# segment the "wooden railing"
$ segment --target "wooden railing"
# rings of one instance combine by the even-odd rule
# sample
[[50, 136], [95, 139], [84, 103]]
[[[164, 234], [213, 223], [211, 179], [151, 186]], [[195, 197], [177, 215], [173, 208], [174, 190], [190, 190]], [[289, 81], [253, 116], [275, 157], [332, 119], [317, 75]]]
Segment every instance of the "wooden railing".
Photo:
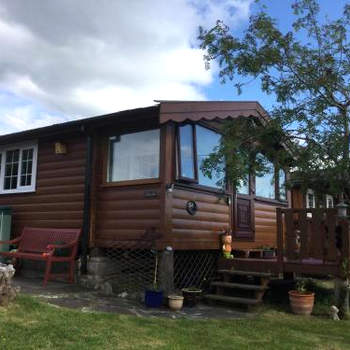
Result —
[[341, 261], [345, 258], [350, 259], [349, 240], [349, 220], [337, 217], [337, 209], [287, 209], [277, 208], [277, 261], [283, 271], [283, 264], [290, 262], [294, 263], [309, 264], [336, 264], [340, 266]]

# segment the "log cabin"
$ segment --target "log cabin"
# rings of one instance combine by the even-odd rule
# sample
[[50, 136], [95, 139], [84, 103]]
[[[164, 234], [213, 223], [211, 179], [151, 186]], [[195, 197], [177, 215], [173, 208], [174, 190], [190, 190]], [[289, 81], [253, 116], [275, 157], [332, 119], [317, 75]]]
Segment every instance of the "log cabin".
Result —
[[219, 249], [219, 235], [224, 229], [232, 231], [236, 248], [257, 247], [263, 245], [276, 246], [275, 207], [287, 207], [290, 202], [289, 195], [284, 188], [284, 173], [280, 171], [274, 176], [276, 171], [271, 163], [271, 172], [263, 177], [250, 176], [248, 184], [235, 191], [230, 188], [223, 190], [217, 186], [215, 176], [211, 179], [203, 174], [200, 164], [213, 150], [220, 140], [220, 121], [230, 118], [249, 117], [267, 118], [267, 112], [256, 102], [201, 102], [161, 101], [154, 106], [124, 111], [91, 118], [78, 120], [22, 132], [0, 136], [1, 169], [0, 174], [0, 205], [10, 205], [13, 209], [13, 236], [18, 236], [24, 226], [51, 227], [84, 227], [84, 238], [90, 247], [111, 247], [119, 241], [136, 240], [150, 230], [158, 232], [157, 247], [161, 249], [169, 245], [178, 250]]
[[262, 177], [250, 175], [247, 184], [236, 190], [229, 186], [224, 189], [218, 187], [215, 176], [211, 179], [205, 176], [201, 169], [201, 163], [214, 149], [220, 139], [220, 130], [223, 120], [241, 117], [268, 119], [268, 114], [258, 102], [204, 101], [159, 101], [153, 106], [128, 110], [101, 116], [77, 120], [26, 131], [0, 136], [0, 205], [11, 206], [13, 213], [12, 237], [17, 237], [25, 226], [51, 228], [83, 228], [81, 247], [82, 269], [85, 273], [88, 253], [93, 248], [110, 249], [143, 247], [142, 242], [153, 239], [157, 251], [170, 246], [175, 252], [188, 251], [219, 252], [221, 245], [219, 236], [224, 230], [232, 232], [234, 249], [241, 250], [277, 245], [276, 207], [288, 208], [291, 203], [291, 194], [284, 188], [285, 172], [270, 165], [271, 171]]

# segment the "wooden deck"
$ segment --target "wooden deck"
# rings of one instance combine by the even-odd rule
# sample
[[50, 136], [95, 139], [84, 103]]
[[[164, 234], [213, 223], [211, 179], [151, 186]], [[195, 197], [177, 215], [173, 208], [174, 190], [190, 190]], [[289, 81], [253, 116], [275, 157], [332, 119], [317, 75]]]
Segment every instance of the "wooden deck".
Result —
[[235, 258], [231, 260], [220, 258], [218, 265], [218, 269], [235, 269], [245, 271], [270, 272], [275, 274], [284, 273], [300, 273], [320, 275], [329, 275], [340, 276], [343, 274], [342, 267], [342, 263], [346, 260], [350, 261], [349, 236], [349, 220], [337, 217], [337, 213], [336, 209], [285, 209], [277, 208], [277, 257], [272, 259], [252, 258]]

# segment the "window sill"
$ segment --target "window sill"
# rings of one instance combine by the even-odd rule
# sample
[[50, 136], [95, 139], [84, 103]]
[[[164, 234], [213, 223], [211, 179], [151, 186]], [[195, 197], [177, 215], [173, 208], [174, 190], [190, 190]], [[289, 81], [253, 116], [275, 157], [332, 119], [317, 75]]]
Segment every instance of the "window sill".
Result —
[[173, 185], [175, 185], [175, 188], [186, 189], [194, 190], [204, 192], [210, 193], [218, 195], [230, 195], [230, 193], [226, 191], [221, 190], [216, 188], [205, 186], [193, 183], [189, 183], [177, 182]]
[[267, 198], [263, 197], [256, 196], [255, 195], [254, 200], [261, 202], [265, 202], [271, 204], [277, 205], [288, 206], [288, 201], [282, 201], [274, 199]]
[[34, 189], [29, 189], [27, 190], [16, 190], [4, 191], [0, 191], [0, 196], [3, 195], [10, 195], [21, 194], [34, 193], [37, 191]]
[[149, 179], [146, 179], [130, 180], [114, 182], [105, 182], [101, 184], [101, 187], [118, 187], [127, 186], [140, 185], [155, 184], [160, 183], [160, 179], [158, 178], [153, 178]]

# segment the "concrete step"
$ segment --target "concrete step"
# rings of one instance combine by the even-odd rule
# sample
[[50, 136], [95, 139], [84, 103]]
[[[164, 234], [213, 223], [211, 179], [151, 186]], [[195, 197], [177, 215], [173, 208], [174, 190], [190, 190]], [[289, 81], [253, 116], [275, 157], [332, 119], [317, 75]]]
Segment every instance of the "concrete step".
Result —
[[235, 275], [244, 276], [251, 276], [255, 277], [268, 278], [272, 277], [272, 275], [271, 273], [259, 272], [250, 271], [234, 270], [227, 270], [224, 269], [216, 271], [221, 274]]
[[212, 282], [211, 285], [213, 286], [226, 288], [237, 289], [249, 290], [258, 291], [263, 291], [269, 288], [264, 286], [259, 285], [245, 284], [241, 283], [237, 283], [225, 282], [218, 281], [216, 282]]
[[225, 296], [221, 295], [212, 294], [208, 294], [203, 296], [205, 297], [203, 298], [214, 301], [218, 301], [228, 303], [234, 304], [253, 305], [257, 305], [261, 303], [259, 300], [255, 299], [246, 298], [236, 297]]

